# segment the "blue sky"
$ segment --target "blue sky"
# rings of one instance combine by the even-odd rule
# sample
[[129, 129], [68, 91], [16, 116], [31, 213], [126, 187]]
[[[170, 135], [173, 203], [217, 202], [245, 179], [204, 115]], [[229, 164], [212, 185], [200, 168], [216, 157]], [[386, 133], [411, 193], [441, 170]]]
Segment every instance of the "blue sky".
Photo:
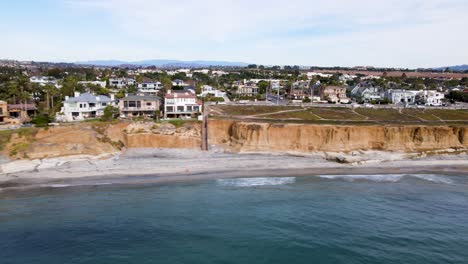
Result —
[[0, 30], [3, 36], [0, 42], [0, 58], [25, 60], [74, 61], [105, 59], [116, 59], [133, 61], [147, 59], [216, 60], [241, 61], [260, 64], [342, 66], [366, 65], [400, 67], [433, 67], [468, 63], [468, 1], [464, 0], [297, 0], [282, 1], [278, 0], [131, 0], [0, 0]]

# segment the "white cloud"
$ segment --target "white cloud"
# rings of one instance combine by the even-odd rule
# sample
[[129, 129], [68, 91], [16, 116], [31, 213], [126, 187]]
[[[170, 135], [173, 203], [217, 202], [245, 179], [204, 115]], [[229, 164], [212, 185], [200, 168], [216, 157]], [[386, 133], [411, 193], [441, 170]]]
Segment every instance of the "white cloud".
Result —
[[[97, 43], [83, 52], [77, 52], [73, 56], [81, 56], [87, 59], [110, 58], [135, 60], [153, 58], [238, 60], [268, 64], [343, 65], [368, 65], [422, 67], [468, 63], [468, 54], [464, 44], [468, 42], [468, 36], [464, 33], [468, 27], [468, 2], [461, 0], [294, 0], [287, 1], [273, 0], [135, 0], [66, 0], [65, 4], [69, 12], [86, 14], [89, 10], [110, 18], [113, 32], [121, 32], [112, 43]], [[134, 46], [127, 42], [121, 44], [117, 39], [134, 40]], [[61, 49], [64, 55], [70, 51]]]

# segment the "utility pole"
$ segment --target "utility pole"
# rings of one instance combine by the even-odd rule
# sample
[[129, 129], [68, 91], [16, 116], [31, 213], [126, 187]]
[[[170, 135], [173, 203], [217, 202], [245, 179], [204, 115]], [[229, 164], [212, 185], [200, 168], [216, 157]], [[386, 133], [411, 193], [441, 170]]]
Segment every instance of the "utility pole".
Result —
[[280, 86], [277, 86], [277, 105], [279, 105], [280, 95]]

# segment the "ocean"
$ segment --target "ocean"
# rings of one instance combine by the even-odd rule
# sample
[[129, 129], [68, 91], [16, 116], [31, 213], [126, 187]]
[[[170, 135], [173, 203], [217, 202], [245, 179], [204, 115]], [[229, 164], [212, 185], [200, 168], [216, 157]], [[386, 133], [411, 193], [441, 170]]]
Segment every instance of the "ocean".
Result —
[[56, 185], [20, 192], [0, 193], [0, 264], [107, 263], [297, 263], [468, 263], [468, 177], [441, 175], [324, 175], [322, 176], [224, 179], [165, 184], [76, 186]]

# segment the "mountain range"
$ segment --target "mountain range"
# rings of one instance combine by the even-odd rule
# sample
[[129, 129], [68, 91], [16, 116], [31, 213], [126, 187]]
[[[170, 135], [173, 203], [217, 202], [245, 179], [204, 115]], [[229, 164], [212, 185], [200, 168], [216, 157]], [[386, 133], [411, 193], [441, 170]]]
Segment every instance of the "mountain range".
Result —
[[448, 68], [452, 71], [461, 71], [459, 72], [467, 71], [468, 69], [468, 65], [464, 64], [464, 65], [451, 66], [436, 68], [434, 69], [437, 70], [443, 71], [446, 70]]
[[238, 66], [240, 67], [244, 67], [248, 65], [248, 63], [240, 62], [218, 61], [206, 61], [200, 60], [192, 61], [170, 60], [152, 60], [132, 61], [110, 60], [95, 60], [93, 61], [74, 62], [77, 64], [86, 65], [105, 66], [109, 66], [114, 67], [124, 65], [129, 65], [145, 67], [149, 66], [166, 67], [202, 67], [215, 66], [234, 67]]

